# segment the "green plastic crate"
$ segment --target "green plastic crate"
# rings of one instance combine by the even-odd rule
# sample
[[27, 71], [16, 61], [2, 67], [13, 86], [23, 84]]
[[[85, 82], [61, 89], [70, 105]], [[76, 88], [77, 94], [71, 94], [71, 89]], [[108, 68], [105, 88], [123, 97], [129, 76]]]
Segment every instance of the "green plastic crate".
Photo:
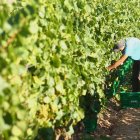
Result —
[[84, 122], [85, 130], [87, 133], [94, 132], [97, 126], [97, 118], [95, 117], [87, 117], [82, 121]]
[[124, 108], [140, 108], [140, 92], [121, 92], [120, 95], [120, 99], [121, 107]]

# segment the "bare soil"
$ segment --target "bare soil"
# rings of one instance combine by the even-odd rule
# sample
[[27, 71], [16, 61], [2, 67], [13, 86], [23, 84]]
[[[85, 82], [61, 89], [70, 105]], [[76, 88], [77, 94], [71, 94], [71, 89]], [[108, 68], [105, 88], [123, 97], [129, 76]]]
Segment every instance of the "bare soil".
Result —
[[95, 131], [92, 133], [88, 134], [84, 133], [84, 129], [82, 129], [82, 123], [81, 125], [81, 129], [78, 133], [73, 136], [73, 140], [140, 140], [140, 108], [134, 109], [136, 108], [121, 109], [119, 103], [115, 99], [111, 99], [106, 109], [102, 110], [98, 116], [98, 125], [96, 131]]
[[139, 109], [129, 108], [131, 109], [121, 110], [120, 113], [120, 118], [118, 118], [115, 128], [113, 129], [113, 133], [111, 137], [112, 139], [112, 140], [116, 139], [114, 140], [140, 140], [140, 109]]

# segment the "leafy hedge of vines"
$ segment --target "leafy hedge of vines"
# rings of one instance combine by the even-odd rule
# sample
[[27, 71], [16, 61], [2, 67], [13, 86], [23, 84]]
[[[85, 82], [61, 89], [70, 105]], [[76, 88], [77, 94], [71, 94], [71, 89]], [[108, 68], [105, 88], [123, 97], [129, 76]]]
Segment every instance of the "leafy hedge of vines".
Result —
[[140, 23], [139, 19], [140, 15], [140, 0], [65, 0], [23, 0], [19, 1], [17, 0], [12, 4], [8, 4], [4, 1], [0, 3], [0, 87], [0, 132], [2, 137], [7, 140], [29, 139], [33, 139], [38, 126], [55, 128], [61, 126], [67, 126], [72, 119], [72, 126], [85, 117], [82, 109], [79, 105], [79, 97], [89, 92], [93, 95], [98, 94], [101, 102], [105, 97], [104, 92], [105, 77], [110, 73], [108, 73], [105, 68], [117, 57], [111, 50], [113, 46], [114, 42], [122, 38], [131, 36], [140, 37]]

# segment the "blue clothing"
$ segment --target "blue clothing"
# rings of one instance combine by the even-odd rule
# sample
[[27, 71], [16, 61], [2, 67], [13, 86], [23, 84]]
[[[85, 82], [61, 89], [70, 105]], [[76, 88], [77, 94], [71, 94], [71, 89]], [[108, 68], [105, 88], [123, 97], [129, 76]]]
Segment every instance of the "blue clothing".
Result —
[[134, 60], [140, 60], [140, 39], [133, 37], [129, 37], [131, 38], [127, 38], [125, 44], [126, 48], [125, 46], [125, 50], [124, 54], [130, 57]]

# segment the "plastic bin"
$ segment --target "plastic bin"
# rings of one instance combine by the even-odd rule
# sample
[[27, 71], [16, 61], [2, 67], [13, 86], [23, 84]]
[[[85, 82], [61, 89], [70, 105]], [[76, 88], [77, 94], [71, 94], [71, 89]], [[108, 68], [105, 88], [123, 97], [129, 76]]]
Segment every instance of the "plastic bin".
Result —
[[140, 108], [140, 92], [121, 92], [120, 95], [120, 103], [122, 108]]
[[84, 122], [85, 130], [87, 133], [94, 132], [97, 126], [97, 117], [86, 117], [83, 122]]

